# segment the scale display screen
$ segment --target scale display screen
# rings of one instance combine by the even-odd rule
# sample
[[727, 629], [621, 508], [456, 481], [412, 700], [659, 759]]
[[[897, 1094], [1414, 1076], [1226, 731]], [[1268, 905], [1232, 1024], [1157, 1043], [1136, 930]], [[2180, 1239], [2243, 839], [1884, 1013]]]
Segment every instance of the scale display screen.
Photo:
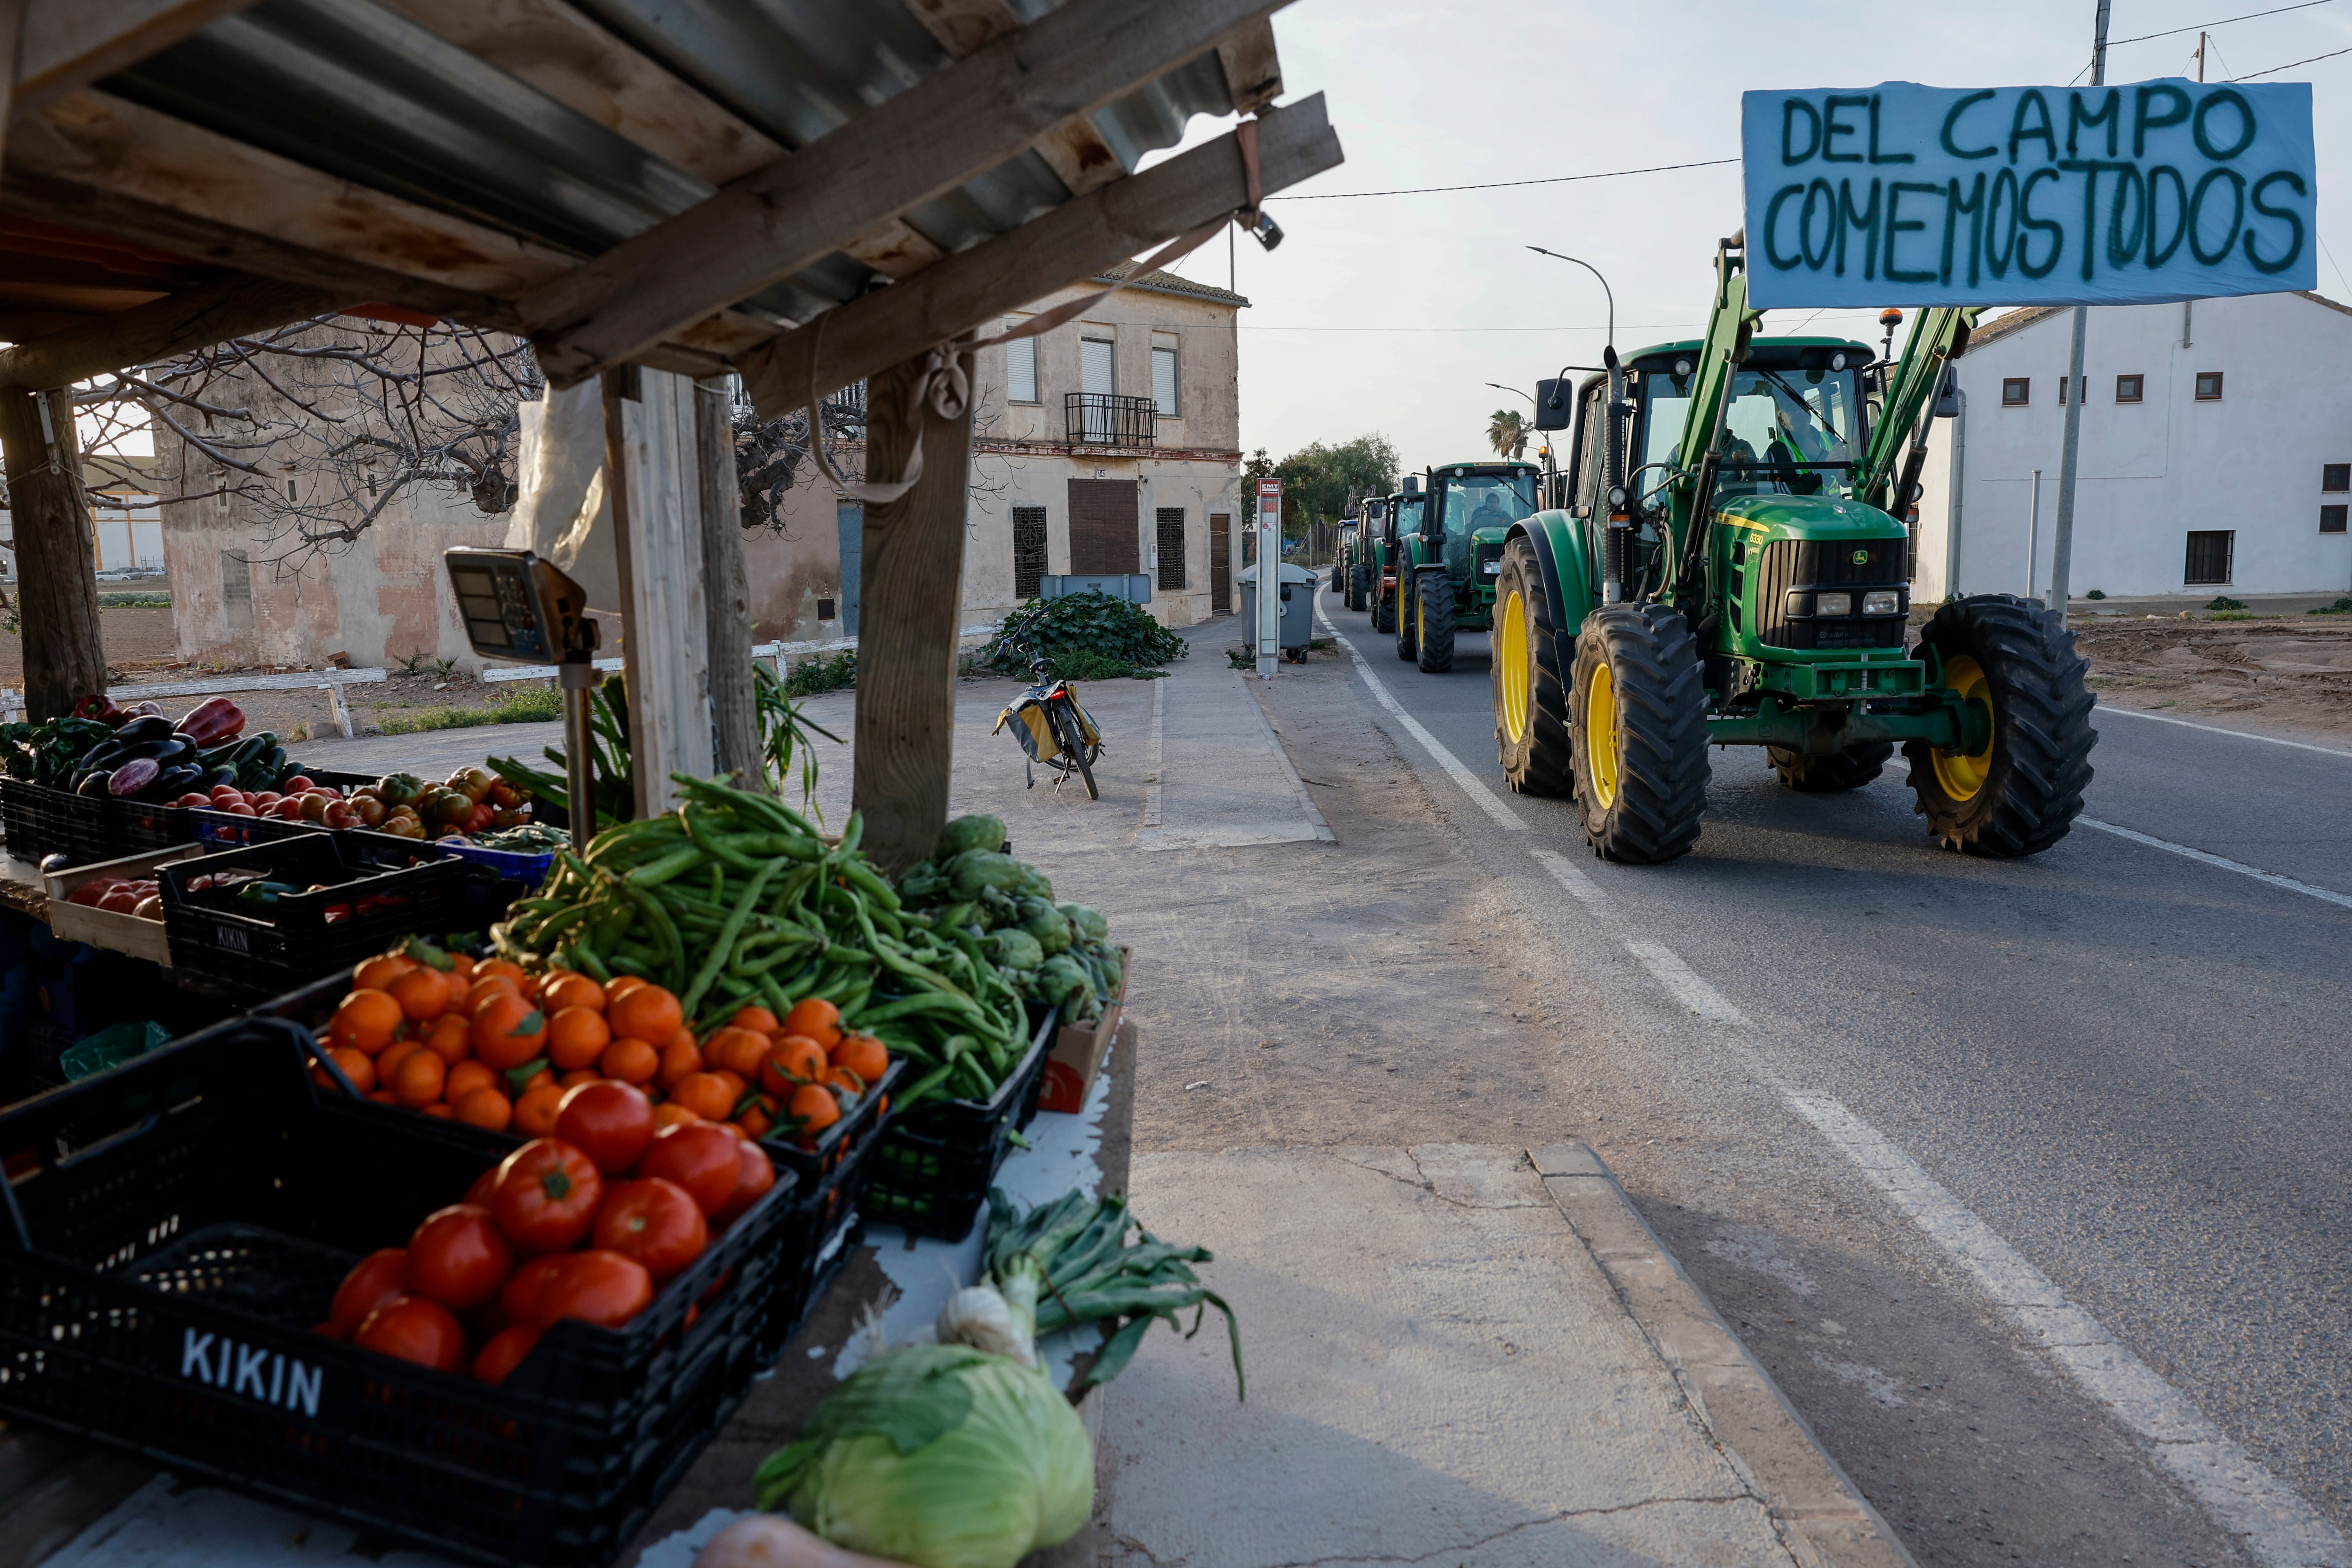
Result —
[[559, 663], [572, 641], [584, 608], [584, 595], [558, 570], [531, 552], [462, 547], [445, 552], [445, 562], [471, 648], [480, 657], [530, 663]]

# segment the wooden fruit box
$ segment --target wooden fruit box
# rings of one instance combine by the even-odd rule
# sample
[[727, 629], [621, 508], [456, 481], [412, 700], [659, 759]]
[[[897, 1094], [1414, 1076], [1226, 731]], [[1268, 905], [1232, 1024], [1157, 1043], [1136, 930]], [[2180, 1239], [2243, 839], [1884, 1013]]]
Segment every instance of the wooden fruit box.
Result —
[[1118, 1030], [1132, 963], [1131, 949], [1122, 943], [1118, 948], [1122, 963], [1121, 987], [1118, 994], [1109, 1000], [1100, 1016], [1082, 1024], [1066, 1025], [1058, 1030], [1046, 1061], [1038, 1109], [1073, 1114], [1083, 1110], [1099, 1068]]
[[144, 959], [169, 969], [172, 962], [164, 921], [68, 902], [69, 893], [85, 883], [100, 878], [140, 879], [147, 877], [157, 866], [205, 854], [209, 847], [198, 841], [43, 875], [48, 922], [55, 936]]

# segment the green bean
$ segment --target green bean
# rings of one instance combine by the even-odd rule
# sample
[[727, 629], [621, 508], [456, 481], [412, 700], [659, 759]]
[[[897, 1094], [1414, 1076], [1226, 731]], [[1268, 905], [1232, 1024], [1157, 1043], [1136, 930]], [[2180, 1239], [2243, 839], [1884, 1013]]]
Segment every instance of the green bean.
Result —
[[756, 873], [725, 924], [721, 926], [717, 940], [680, 1003], [688, 1016], [693, 1016], [696, 1005], [731, 956], [735, 941], [761, 894], [784, 863], [773, 859]]
[[633, 888], [648, 889], [680, 875], [704, 861], [704, 851], [698, 846], [688, 845], [636, 867], [625, 874], [625, 882]]
[[902, 907], [897, 891], [868, 866], [861, 861], [848, 860], [842, 864], [841, 870], [850, 882], [888, 910], [897, 911]]
[[675, 926], [660, 901], [648, 889], [632, 883], [623, 883], [624, 890], [652, 926], [667, 954], [672, 956], [682, 956], [684, 949]]

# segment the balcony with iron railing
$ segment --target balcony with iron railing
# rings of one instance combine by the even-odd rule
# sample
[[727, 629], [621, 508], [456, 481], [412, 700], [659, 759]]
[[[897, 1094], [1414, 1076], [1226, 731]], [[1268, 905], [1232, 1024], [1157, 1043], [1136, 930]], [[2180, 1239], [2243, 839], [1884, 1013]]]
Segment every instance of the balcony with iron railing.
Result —
[[1120, 447], [1145, 447], [1154, 445], [1156, 405], [1152, 398], [1106, 394], [1066, 393], [1066, 427], [1068, 445]]

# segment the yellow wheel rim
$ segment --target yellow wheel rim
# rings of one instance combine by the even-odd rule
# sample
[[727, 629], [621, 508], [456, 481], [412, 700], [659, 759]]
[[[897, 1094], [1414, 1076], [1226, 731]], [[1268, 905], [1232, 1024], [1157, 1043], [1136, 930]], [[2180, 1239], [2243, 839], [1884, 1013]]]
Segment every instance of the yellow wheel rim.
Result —
[[[1991, 742], [1989, 738], [1984, 751], [1969, 756], [1938, 750], [1932, 754], [1934, 773], [1946, 795], [1956, 802], [1973, 799], [1984, 785], [1990, 770]], [[1978, 663], [1965, 655], [1948, 659], [1943, 666], [1944, 684], [1967, 702], [1981, 705], [1990, 716], [1992, 711], [1989, 681]]]
[[1525, 599], [1516, 587], [1507, 596], [1496, 624], [1500, 646], [1495, 655], [1501, 698], [1503, 725], [1508, 741], [1517, 744], [1527, 734], [1532, 677]]
[[1590, 784], [1596, 805], [1603, 811], [1612, 806], [1618, 795], [1619, 775], [1617, 707], [1614, 698], [1613, 680], [1607, 664], [1596, 665], [1589, 679], [1585, 712], [1588, 758], [1591, 774]]
[[1416, 602], [1414, 620], [1414, 640], [1416, 649], [1425, 647], [1425, 605], [1416, 593]]

